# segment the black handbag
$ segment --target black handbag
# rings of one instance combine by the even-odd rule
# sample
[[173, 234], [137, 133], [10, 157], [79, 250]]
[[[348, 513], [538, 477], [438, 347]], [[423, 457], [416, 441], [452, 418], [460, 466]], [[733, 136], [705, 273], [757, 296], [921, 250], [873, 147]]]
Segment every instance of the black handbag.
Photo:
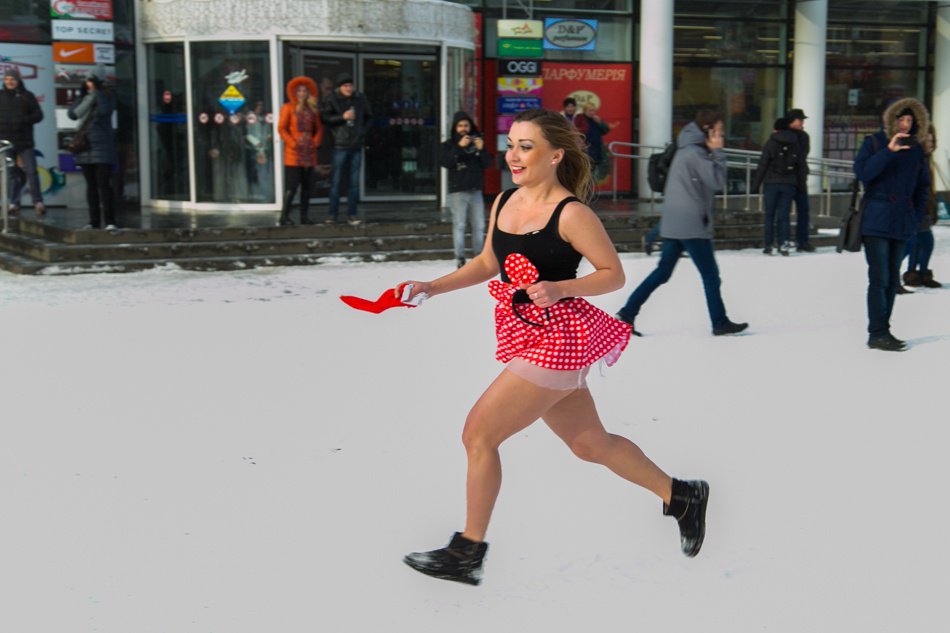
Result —
[[91, 146], [87, 134], [87, 130], [89, 126], [92, 116], [90, 115], [83, 124], [70, 139], [66, 148], [71, 154], [79, 154], [89, 150]]
[[859, 204], [858, 199], [860, 185], [857, 178], [852, 182], [852, 195], [849, 209], [842, 219], [837, 240], [836, 251], [860, 252], [862, 245], [862, 239], [861, 226], [864, 208], [864, 198], [862, 197]]

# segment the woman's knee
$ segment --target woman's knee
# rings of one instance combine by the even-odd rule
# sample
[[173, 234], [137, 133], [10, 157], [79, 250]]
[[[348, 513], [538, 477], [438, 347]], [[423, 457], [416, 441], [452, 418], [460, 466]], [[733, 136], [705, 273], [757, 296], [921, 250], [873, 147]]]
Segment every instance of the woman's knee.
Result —
[[608, 433], [586, 433], [573, 439], [569, 444], [569, 446], [574, 455], [587, 462], [600, 463], [609, 446], [610, 441]]

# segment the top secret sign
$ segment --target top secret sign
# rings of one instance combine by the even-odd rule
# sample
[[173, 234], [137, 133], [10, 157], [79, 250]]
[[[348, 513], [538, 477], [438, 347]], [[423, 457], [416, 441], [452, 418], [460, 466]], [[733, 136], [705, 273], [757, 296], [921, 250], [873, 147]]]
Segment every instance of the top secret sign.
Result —
[[114, 42], [114, 36], [113, 23], [94, 20], [52, 19], [52, 39], [57, 40]]

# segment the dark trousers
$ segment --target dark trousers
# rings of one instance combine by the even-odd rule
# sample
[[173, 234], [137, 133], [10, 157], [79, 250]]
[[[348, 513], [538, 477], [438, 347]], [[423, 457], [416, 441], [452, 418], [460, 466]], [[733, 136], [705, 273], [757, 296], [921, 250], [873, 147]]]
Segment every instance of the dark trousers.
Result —
[[721, 281], [717, 264], [714, 255], [712, 239], [678, 239], [664, 238], [662, 244], [660, 258], [656, 268], [634, 291], [619, 312], [626, 319], [633, 320], [638, 314], [642, 306], [657, 288], [668, 281], [682, 253], [687, 252], [701, 275], [704, 287], [708, 312], [714, 328], [726, 324], [727, 316], [720, 292]]
[[309, 220], [308, 214], [309, 202], [311, 195], [311, 185], [313, 181], [314, 167], [285, 166], [285, 187], [282, 212], [283, 218], [289, 218], [290, 208], [299, 186], [300, 189], [300, 223], [305, 222]]
[[864, 236], [863, 241], [868, 270], [867, 309], [868, 313], [868, 334], [873, 338], [890, 334], [889, 323], [900, 278], [900, 264], [905, 252], [906, 241], [879, 237]]
[[348, 170], [349, 182], [349, 189], [347, 195], [347, 214], [350, 219], [355, 219], [357, 215], [357, 208], [359, 197], [360, 174], [362, 159], [362, 150], [359, 146], [355, 148], [335, 148], [332, 159], [331, 186], [329, 196], [329, 215], [331, 219], [338, 220], [341, 182], [344, 169]]
[[[793, 184], [767, 183], [763, 185], [765, 222], [764, 233], [764, 247], [769, 248], [775, 245], [781, 245], [787, 242], [790, 236], [790, 211], [791, 205], [797, 194], [798, 189]], [[802, 244], [801, 239], [798, 244]]]
[[86, 198], [89, 211], [89, 223], [95, 228], [101, 227], [103, 218], [106, 225], [116, 225], [114, 209], [114, 195], [112, 187], [112, 178], [113, 166], [109, 164], [82, 164], [81, 168], [86, 184]]
[[929, 262], [934, 249], [935, 243], [934, 237], [931, 229], [917, 233], [907, 242], [906, 249], [906, 254], [908, 258], [907, 272], [917, 271], [922, 272], [929, 270]]
[[796, 189], [794, 199], [796, 210], [796, 242], [799, 247], [803, 246], [809, 243], [809, 227], [810, 205], [807, 187], [804, 189]]

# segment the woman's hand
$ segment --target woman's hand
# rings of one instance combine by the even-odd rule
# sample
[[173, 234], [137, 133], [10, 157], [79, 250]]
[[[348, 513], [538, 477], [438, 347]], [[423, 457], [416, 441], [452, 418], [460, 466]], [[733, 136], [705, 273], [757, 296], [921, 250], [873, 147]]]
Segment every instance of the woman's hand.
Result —
[[898, 131], [891, 139], [887, 147], [892, 152], [910, 149], [909, 145], [902, 144], [902, 139], [909, 138], [910, 134], [899, 132]]
[[566, 296], [558, 282], [545, 281], [541, 281], [534, 284], [522, 284], [520, 288], [527, 292], [528, 296], [537, 307], [550, 307]]
[[[408, 302], [421, 293], [426, 293], [427, 296], [432, 296], [431, 286], [431, 282], [413, 281], [411, 280], [400, 283], [393, 289], [394, 297], [404, 302]], [[406, 285], [411, 285], [408, 294], [403, 295]]]

